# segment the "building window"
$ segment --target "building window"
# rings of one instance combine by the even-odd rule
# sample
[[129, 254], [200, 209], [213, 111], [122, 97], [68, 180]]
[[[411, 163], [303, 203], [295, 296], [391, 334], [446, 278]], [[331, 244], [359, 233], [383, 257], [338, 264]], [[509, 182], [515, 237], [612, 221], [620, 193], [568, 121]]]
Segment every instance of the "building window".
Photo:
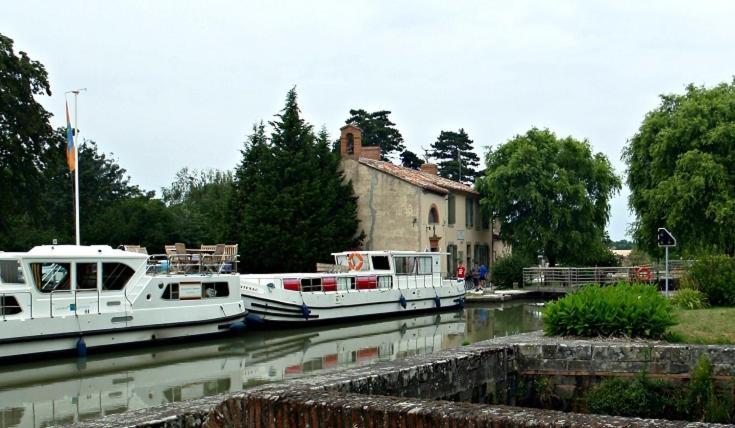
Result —
[[348, 133], [346, 137], [347, 137], [347, 154], [354, 154], [354, 137], [352, 133]]
[[473, 225], [474, 217], [474, 203], [473, 198], [468, 196], [466, 199], [466, 227], [470, 229]]
[[447, 270], [450, 275], [454, 275], [456, 271], [457, 265], [457, 250], [458, 252], [457, 245], [451, 244], [447, 246]]
[[436, 205], [432, 204], [432, 205], [429, 211], [428, 223], [431, 224], [435, 224], [439, 223], [439, 216], [438, 211]]
[[456, 203], [456, 199], [454, 195], [449, 193], [448, 198], [448, 215], [447, 220], [448, 224], [452, 225], [455, 224], [456, 220], [455, 207]]

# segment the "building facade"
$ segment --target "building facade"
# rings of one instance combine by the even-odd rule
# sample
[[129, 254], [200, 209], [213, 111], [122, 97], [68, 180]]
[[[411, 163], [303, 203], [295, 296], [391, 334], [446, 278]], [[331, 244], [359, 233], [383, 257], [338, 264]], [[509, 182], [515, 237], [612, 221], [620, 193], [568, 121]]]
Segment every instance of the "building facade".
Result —
[[490, 268], [494, 259], [511, 250], [498, 239], [499, 226], [483, 215], [479, 205], [480, 195], [472, 188], [462, 183], [446, 179], [437, 175], [437, 165], [423, 164], [420, 171], [381, 161], [379, 147], [362, 147], [361, 130], [352, 124], [341, 128], [340, 146], [341, 164], [346, 180], [351, 180], [357, 197], [358, 215], [361, 230], [365, 233], [364, 250], [402, 250], [447, 252], [447, 256], [442, 258], [442, 271], [454, 273], [460, 259], [469, 269], [475, 263], [484, 264]]

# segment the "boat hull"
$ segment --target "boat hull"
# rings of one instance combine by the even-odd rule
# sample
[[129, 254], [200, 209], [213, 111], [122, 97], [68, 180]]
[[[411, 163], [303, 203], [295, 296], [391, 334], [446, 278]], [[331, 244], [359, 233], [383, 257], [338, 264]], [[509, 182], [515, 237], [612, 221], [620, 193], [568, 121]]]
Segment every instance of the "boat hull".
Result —
[[400, 316], [404, 314], [415, 313], [435, 312], [447, 310], [455, 310], [464, 306], [464, 286], [447, 286], [410, 289], [395, 289], [362, 291], [352, 290], [341, 292], [298, 293], [286, 290], [274, 289], [269, 292], [243, 291], [243, 301], [248, 313], [248, 325], [265, 324], [313, 324], [334, 322], [339, 320], [370, 319], [385, 317]]
[[[81, 332], [77, 331], [29, 335], [0, 339], [0, 361], [4, 362], [22, 360], [54, 354], [80, 354], [79, 340], [83, 340], [83, 351], [90, 350], [97, 351], [129, 346], [156, 343], [163, 343], [191, 338], [228, 333], [236, 329], [245, 320], [246, 312], [240, 312], [234, 315], [198, 320], [184, 320], [166, 323], [122, 326], [110, 328], [88, 329]], [[44, 327], [42, 323], [48, 324], [49, 319], [28, 319], [22, 321], [27, 329], [31, 331]], [[75, 317], [65, 317], [60, 319], [53, 319], [61, 324], [76, 324]]]

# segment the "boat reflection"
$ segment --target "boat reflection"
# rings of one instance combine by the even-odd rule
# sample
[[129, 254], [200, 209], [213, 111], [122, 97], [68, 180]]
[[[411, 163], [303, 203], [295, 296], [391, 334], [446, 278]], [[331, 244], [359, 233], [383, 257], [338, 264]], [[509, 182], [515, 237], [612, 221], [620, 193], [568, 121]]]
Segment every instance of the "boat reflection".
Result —
[[94, 355], [84, 360], [64, 359], [12, 365], [0, 368], [0, 427], [43, 427], [77, 422], [131, 410], [240, 390], [262, 384], [339, 368], [353, 367], [375, 362], [402, 358], [508, 334], [541, 329], [539, 307], [514, 302], [490, 307], [470, 307], [461, 312], [450, 312], [405, 318], [390, 319], [372, 323], [347, 323], [330, 326], [270, 331], [249, 331], [239, 337], [222, 338], [206, 341]]

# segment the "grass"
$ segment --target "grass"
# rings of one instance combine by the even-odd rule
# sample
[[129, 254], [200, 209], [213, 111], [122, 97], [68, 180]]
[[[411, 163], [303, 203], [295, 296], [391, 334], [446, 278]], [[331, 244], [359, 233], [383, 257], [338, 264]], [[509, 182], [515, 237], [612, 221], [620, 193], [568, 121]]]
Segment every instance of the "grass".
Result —
[[678, 343], [707, 344], [735, 344], [735, 311], [735, 307], [715, 307], [705, 309], [687, 310], [679, 309], [674, 312], [678, 324], [670, 328], [665, 336], [666, 340]]

